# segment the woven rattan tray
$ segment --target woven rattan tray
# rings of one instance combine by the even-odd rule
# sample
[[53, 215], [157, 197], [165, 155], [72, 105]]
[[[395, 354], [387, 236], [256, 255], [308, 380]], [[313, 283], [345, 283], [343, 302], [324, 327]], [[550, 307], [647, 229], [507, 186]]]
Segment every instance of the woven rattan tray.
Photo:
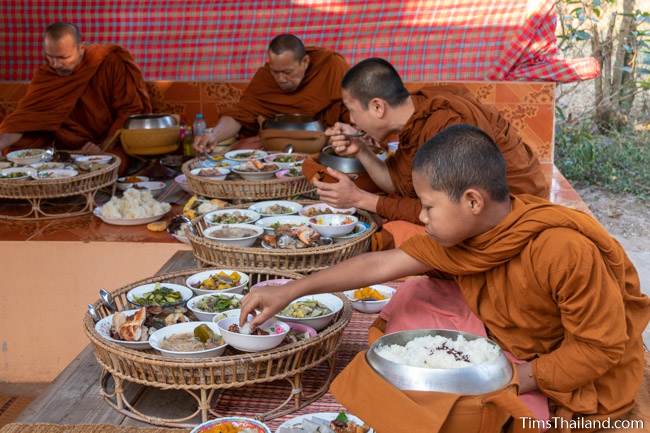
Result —
[[[36, 180], [18, 180], [0, 179], [0, 199], [10, 199], [29, 204], [29, 211], [18, 215], [0, 213], [0, 219], [25, 220], [37, 220], [70, 217], [91, 213], [95, 205], [95, 197], [98, 191], [104, 188], [114, 186], [117, 179], [120, 162], [119, 157], [113, 155], [113, 162], [107, 166], [98, 170], [68, 178]], [[67, 198], [70, 197], [80, 197], [83, 204], [72, 211], [66, 208], [61, 212], [54, 213], [44, 210], [43, 203], [48, 200]]]
[[271, 250], [258, 246], [245, 248], [229, 246], [202, 236], [203, 230], [208, 226], [202, 218], [193, 222], [196, 233], [186, 229], [186, 235], [193, 249], [194, 256], [202, 266], [215, 266], [229, 268], [244, 267], [274, 269], [303, 273], [309, 273], [324, 269], [370, 250], [372, 236], [377, 230], [378, 226], [368, 213], [359, 210], [359, 220], [367, 223], [371, 226], [367, 231], [356, 237], [324, 246], [300, 249], [275, 249]]
[[207, 197], [232, 200], [237, 201], [254, 201], [289, 198], [295, 197], [313, 191], [315, 188], [307, 180], [304, 176], [260, 181], [230, 180], [225, 181], [213, 180], [198, 176], [193, 175], [189, 172], [200, 164], [200, 159], [192, 159], [183, 164], [182, 170], [186, 177], [192, 190], [195, 194]]
[[[101, 392], [106, 402], [122, 414], [151, 424], [188, 428], [199, 415], [203, 422], [210, 418], [227, 415], [214, 410], [215, 401], [229, 391], [280, 380], [289, 381], [290, 389], [286, 399], [274, 409], [255, 415], [259, 420], [267, 420], [294, 412], [316, 400], [326, 393], [334, 373], [334, 355], [340, 344], [340, 338], [351, 317], [352, 311], [350, 302], [342, 296], [344, 307], [332, 323], [314, 338], [281, 346], [265, 352], [243, 354], [227, 351], [224, 356], [200, 359], [181, 359], [164, 357], [151, 350], [143, 351], [129, 349], [105, 340], [96, 332], [94, 322], [87, 313], [84, 319], [84, 329], [94, 348], [97, 360], [102, 367]], [[196, 410], [185, 418], [167, 419], [142, 413], [129, 400], [125, 387], [128, 383], [168, 390], [182, 390], [187, 392], [196, 403]], [[166, 274], [134, 283], [116, 290], [113, 295], [118, 310], [128, 309], [127, 292], [138, 285], [155, 282], [163, 282], [184, 284], [185, 279], [199, 270], [194, 270]], [[283, 271], [237, 268], [251, 276], [251, 285], [274, 278], [301, 278], [300, 274]], [[326, 366], [327, 373], [319, 389], [307, 394], [303, 383], [310, 370], [322, 364]], [[98, 300], [94, 305], [102, 318], [111, 314]]]

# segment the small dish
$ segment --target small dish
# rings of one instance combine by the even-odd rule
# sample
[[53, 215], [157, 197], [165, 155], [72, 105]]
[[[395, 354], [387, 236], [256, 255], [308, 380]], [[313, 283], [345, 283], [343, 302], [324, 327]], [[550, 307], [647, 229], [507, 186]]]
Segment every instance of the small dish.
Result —
[[240, 149], [227, 152], [224, 156], [226, 159], [238, 162], [244, 162], [250, 159], [262, 159], [269, 155], [267, 152], [259, 150], [245, 149]]
[[36, 169], [29, 167], [9, 167], [11, 168], [0, 169], [0, 180], [22, 180], [29, 179], [36, 175]]
[[6, 156], [7, 160], [15, 164], [20, 165], [28, 165], [40, 162], [46, 162], [52, 159], [53, 153], [45, 149], [24, 149], [10, 152]]
[[357, 290], [348, 290], [343, 293], [351, 302], [354, 309], [361, 312], [371, 314], [379, 313], [390, 300], [396, 291], [394, 288], [383, 285], [373, 285], [368, 287], [376, 290], [386, 298], [382, 300], [359, 300], [354, 297], [354, 292]]
[[[196, 295], [214, 294], [231, 293], [241, 294], [248, 285], [250, 279], [249, 275], [245, 274], [245, 273], [229, 269], [214, 269], [200, 272], [192, 275], [186, 279], [185, 283]], [[216, 289], [202, 288], [200, 287], [201, 283], [216, 274], [224, 273], [230, 276], [236, 272], [239, 276], [239, 283], [229, 288], [222, 289], [214, 288]]]
[[272, 200], [268, 201], [264, 201], [255, 203], [248, 208], [258, 213], [264, 217], [269, 217], [283, 215], [292, 215], [296, 214], [301, 210], [303, 206], [297, 202], [282, 200]]
[[264, 228], [266, 232], [273, 233], [275, 230], [274, 225], [290, 225], [295, 226], [304, 225], [308, 225], [309, 219], [306, 217], [295, 215], [288, 215], [286, 216], [277, 216], [261, 218], [254, 223], [257, 225]]
[[238, 431], [236, 432], [244, 431], [252, 433], [272, 433], [270, 429], [262, 422], [250, 418], [242, 417], [224, 417], [211, 420], [198, 425], [193, 429], [192, 429], [190, 433], [208, 433], [218, 431], [217, 428], [223, 426], [223, 431]]
[[[264, 229], [258, 226], [250, 224], [219, 224], [217, 225], [213, 225], [203, 230], [203, 235], [207, 238], [234, 247], [249, 247], [253, 246], [258, 238], [264, 233]], [[228, 228], [233, 229], [249, 229], [250, 234], [237, 237], [225, 237], [221, 236], [221, 231]]]
[[338, 214], [324, 214], [309, 219], [309, 225], [320, 233], [323, 237], [334, 237], [347, 235], [353, 231], [358, 222], [358, 218], [352, 215]]
[[37, 170], [35, 174], [31, 176], [37, 180], [41, 180], [60, 179], [73, 177], [78, 175], [78, 171], [73, 169], [45, 169], [43, 170]]
[[284, 339], [290, 328], [288, 324], [275, 319], [268, 320], [258, 327], [263, 330], [269, 332], [269, 335], [261, 335], [243, 334], [229, 330], [230, 325], [239, 325], [239, 317], [229, 317], [220, 320], [217, 324], [226, 343], [241, 351], [248, 352], [259, 352], [272, 349], [280, 345]]
[[222, 344], [212, 348], [188, 352], [182, 351], [174, 351], [162, 348], [161, 345], [164, 340], [175, 334], [192, 333], [197, 326], [206, 325], [212, 330], [214, 334], [222, 338], [220, 330], [218, 326], [211, 322], [184, 322], [164, 327], [154, 332], [149, 338], [149, 345], [154, 349], [164, 356], [176, 358], [204, 358], [216, 356], [220, 356], [225, 350], [227, 345], [224, 340]]
[[216, 180], [220, 181], [225, 180], [226, 176], [230, 173], [231, 169], [220, 167], [213, 167], [209, 168], [195, 168], [190, 171], [191, 175], [211, 180]]

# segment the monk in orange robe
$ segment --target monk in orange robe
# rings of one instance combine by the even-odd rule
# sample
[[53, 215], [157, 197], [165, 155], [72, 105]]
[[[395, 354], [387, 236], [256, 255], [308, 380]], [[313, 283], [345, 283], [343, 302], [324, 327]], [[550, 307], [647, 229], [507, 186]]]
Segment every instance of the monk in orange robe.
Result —
[[[327, 176], [327, 180], [314, 182], [322, 200], [338, 208], [354, 207], [374, 212], [389, 221], [401, 220], [416, 224], [421, 207], [414, 190], [410, 172], [412, 160], [419, 147], [447, 126], [461, 123], [474, 125], [485, 131], [497, 144], [506, 159], [508, 184], [512, 193], [527, 193], [547, 198], [549, 189], [537, 158], [511, 125], [493, 108], [483, 105], [458, 85], [427, 87], [410, 95], [396, 70], [383, 59], [372, 58], [363, 61], [351, 68], [344, 77], [342, 85], [343, 100], [350, 112], [350, 119], [357, 127], [367, 133], [367, 137], [350, 139], [340, 133], [353, 134], [358, 131], [350, 125], [338, 124], [326, 131], [337, 153], [347, 156], [356, 156], [365, 167], [367, 174], [353, 182], [347, 176], [330, 169], [325, 172], [323, 167], [310, 160], [305, 162], [303, 171], [310, 180], [318, 171]], [[399, 146], [396, 152], [383, 163], [372, 150], [371, 141], [381, 142], [394, 133], [399, 135]]]
[[237, 105], [222, 112], [222, 116], [210, 134], [195, 139], [194, 146], [197, 150], [203, 152], [210, 151], [217, 143], [235, 136], [240, 132], [245, 136], [255, 136], [259, 129], [259, 118], [272, 118], [275, 114], [303, 114], [320, 120], [327, 126], [331, 126], [340, 120], [347, 119], [346, 112], [341, 100], [340, 83], [349, 66], [342, 56], [330, 50], [314, 47], [305, 47], [300, 39], [290, 34], [281, 34], [272, 40], [268, 48], [268, 62], [256, 72]]
[[[641, 293], [638, 275], [621, 246], [590, 216], [531, 195], [511, 195], [508, 190], [506, 161], [491, 138], [479, 129], [466, 125], [455, 125], [442, 131], [420, 148], [414, 158], [412, 171], [413, 185], [422, 204], [420, 217], [427, 234], [411, 238], [400, 249], [364, 254], [323, 271], [274, 289], [255, 289], [242, 300], [242, 322], [255, 308], [259, 311], [252, 324], [257, 325], [270, 318], [295, 298], [306, 295], [338, 291], [392, 280], [409, 275], [431, 273], [450, 278], [456, 283], [469, 309], [483, 322], [490, 338], [523, 362], [516, 366], [520, 380], [519, 393], [538, 390], [547, 396], [554, 414], [566, 420], [582, 418], [589, 420], [622, 417], [631, 409], [643, 377], [644, 364], [642, 334], [650, 318], [650, 299]], [[344, 406], [361, 416], [365, 412], [358, 404], [346, 398]], [[334, 395], [354, 395], [354, 390], [343, 391], [346, 382], [337, 382]], [[417, 431], [417, 420], [399, 420]], [[400, 401], [391, 401], [393, 413], [399, 413]], [[366, 419], [379, 432], [392, 430], [376, 425]], [[367, 399], [381, 399], [366, 391]], [[389, 304], [401, 293], [399, 289]]]
[[47, 27], [44, 39], [44, 47], [47, 63], [38, 68], [25, 96], [18, 102], [17, 108], [0, 123], [0, 151], [7, 148], [42, 147], [52, 145], [59, 149], [78, 150], [86, 152], [99, 152], [123, 125], [130, 115], [151, 112], [151, 105], [141, 73], [128, 52], [119, 46], [83, 45], [77, 27], [68, 23], [55, 23]]

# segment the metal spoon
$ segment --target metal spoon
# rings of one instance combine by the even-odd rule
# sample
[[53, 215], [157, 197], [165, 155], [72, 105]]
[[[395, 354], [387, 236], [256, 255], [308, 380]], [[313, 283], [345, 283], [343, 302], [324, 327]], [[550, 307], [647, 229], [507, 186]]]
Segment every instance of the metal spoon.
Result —
[[93, 304], [88, 304], [87, 309], [88, 313], [95, 323], [101, 320], [101, 318], [99, 314], [96, 310]]
[[108, 308], [110, 312], [114, 313], [117, 309], [114, 302], [112, 295], [107, 291], [105, 289], [101, 289], [99, 290], [100, 300], [101, 298], [103, 304]]
[[283, 153], [289, 154], [293, 153], [294, 149], [293, 145], [291, 144], [287, 144], [283, 149]]

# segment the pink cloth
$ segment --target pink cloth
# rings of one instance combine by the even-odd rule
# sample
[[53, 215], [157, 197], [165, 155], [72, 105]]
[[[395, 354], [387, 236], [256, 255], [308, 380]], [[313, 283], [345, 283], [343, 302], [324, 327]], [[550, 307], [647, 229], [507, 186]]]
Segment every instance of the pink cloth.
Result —
[[[414, 277], [401, 284], [389, 303], [385, 306], [379, 316], [386, 321], [385, 333], [390, 333], [404, 330], [423, 329], [427, 328], [457, 330], [487, 337], [485, 328], [481, 320], [471, 312], [464, 299], [456, 282], [425, 277]], [[533, 391], [518, 396], [539, 420], [548, 420], [550, 416], [547, 397], [539, 391]], [[505, 351], [509, 359], [516, 364], [524, 363]]]

